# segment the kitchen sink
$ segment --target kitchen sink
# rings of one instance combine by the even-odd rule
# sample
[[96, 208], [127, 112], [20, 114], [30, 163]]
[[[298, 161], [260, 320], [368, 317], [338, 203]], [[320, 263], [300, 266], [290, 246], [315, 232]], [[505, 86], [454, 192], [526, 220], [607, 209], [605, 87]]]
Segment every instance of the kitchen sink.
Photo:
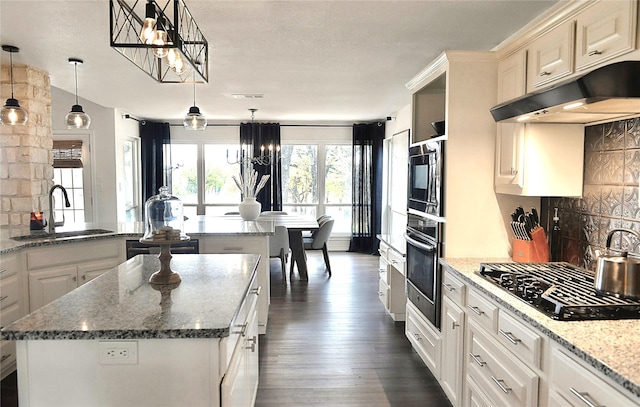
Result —
[[85, 229], [87, 230], [70, 231], [50, 233], [43, 231], [35, 231], [28, 235], [25, 235], [12, 237], [13, 240], [22, 241], [30, 240], [47, 239], [54, 239], [76, 237], [92, 236], [93, 235], [102, 234], [113, 233], [113, 231], [104, 229]]

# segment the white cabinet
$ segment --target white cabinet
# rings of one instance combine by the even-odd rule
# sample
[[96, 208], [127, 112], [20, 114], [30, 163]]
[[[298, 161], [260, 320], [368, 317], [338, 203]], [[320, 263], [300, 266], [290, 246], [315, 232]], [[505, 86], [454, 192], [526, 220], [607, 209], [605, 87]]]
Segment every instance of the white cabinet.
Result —
[[553, 196], [582, 197], [584, 150], [584, 126], [579, 124], [549, 124], [535, 123], [533, 124], [504, 124], [498, 127], [498, 139], [503, 141], [496, 144], [496, 160], [494, 185], [497, 193], [525, 196]]
[[442, 363], [440, 384], [447, 395], [453, 406], [460, 406], [461, 404], [464, 361], [464, 336], [465, 318], [464, 311], [445, 295], [442, 305], [442, 321], [441, 325], [442, 337]]
[[120, 264], [123, 250], [122, 243], [119, 239], [110, 239], [91, 242], [76, 243], [72, 245], [57, 245], [41, 248], [27, 249], [26, 258], [28, 274], [29, 300], [29, 308], [32, 312], [63, 295]]
[[221, 407], [248, 407], [254, 405], [258, 386], [258, 325], [255, 295], [259, 293], [255, 278], [251, 289], [241, 308], [238, 318], [234, 321], [232, 326], [239, 327], [237, 332], [233, 332], [230, 337], [223, 340], [221, 350], [230, 345], [235, 345], [228, 361], [223, 351], [221, 359], [221, 371], [224, 375], [221, 385]]
[[554, 28], [530, 44], [528, 55], [527, 84], [527, 92], [533, 92], [545, 85], [566, 77], [573, 73], [574, 45], [574, 39], [575, 23], [571, 20]]
[[516, 98], [522, 96], [526, 93], [526, 84], [527, 50], [521, 50], [501, 60], [498, 65], [498, 103], [502, 103]]
[[635, 49], [637, 26], [637, 1], [603, 1], [592, 6], [577, 16], [576, 45], [576, 71], [584, 70], [601, 64], [613, 58], [631, 51]]
[[380, 255], [379, 266], [379, 288], [378, 295], [386, 310], [394, 321], [404, 321], [406, 316], [405, 313], [406, 297], [405, 290], [405, 260], [404, 256], [388, 245], [381, 241], [379, 251]]
[[[23, 292], [23, 276], [21, 271], [24, 267], [24, 257], [22, 252], [3, 254], [0, 258], [0, 320], [1, 328], [15, 321], [26, 314], [26, 309]], [[4, 378], [15, 369], [16, 359], [15, 341], [0, 340], [0, 379]]]
[[549, 380], [550, 385], [549, 398], [549, 406], [563, 405], [575, 407], [592, 406], [628, 406], [637, 404], [638, 400], [630, 400], [592, 372], [591, 368], [586, 366], [556, 347], [551, 351], [551, 370]]
[[265, 334], [268, 320], [268, 313], [270, 301], [270, 271], [268, 241], [269, 235], [226, 235], [211, 235], [200, 238], [200, 253], [205, 254], [259, 254], [261, 259], [257, 269], [258, 286], [260, 286], [262, 291], [257, 300], [259, 334]]
[[428, 322], [416, 307], [410, 301], [406, 301], [406, 315], [405, 334], [411, 343], [414, 349], [435, 377], [439, 379], [440, 375], [441, 357], [441, 339], [440, 332]]

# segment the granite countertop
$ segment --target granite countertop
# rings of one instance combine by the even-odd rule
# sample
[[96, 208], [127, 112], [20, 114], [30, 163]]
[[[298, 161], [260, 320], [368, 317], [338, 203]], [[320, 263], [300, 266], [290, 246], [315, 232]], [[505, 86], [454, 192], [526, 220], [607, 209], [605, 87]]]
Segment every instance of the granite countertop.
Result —
[[188, 338], [228, 337], [232, 321], [238, 312], [256, 271], [260, 256], [256, 254], [176, 254], [171, 261], [171, 269], [179, 274], [182, 280], [177, 287], [164, 286], [161, 292], [148, 283], [150, 275], [160, 269], [160, 263], [156, 255], [139, 255], [13, 323], [1, 331], [3, 339], [12, 340], [111, 339]]
[[[15, 240], [11, 237], [33, 234], [28, 228], [14, 233], [12, 236], [8, 235], [6, 230], [0, 230], [0, 254], [3, 254], [29, 247], [33, 247], [110, 238], [126, 237], [139, 238], [144, 235], [145, 227], [143, 222], [131, 222], [129, 223], [87, 223], [69, 224], [63, 227], [56, 227], [56, 233], [102, 229], [108, 232], [98, 234], [69, 237], [45, 237], [27, 240]], [[236, 236], [247, 235], [252, 236], [271, 235], [275, 232], [274, 221], [268, 220], [244, 221], [236, 217], [214, 216], [198, 216], [184, 222], [185, 233], [193, 238], [209, 236]]]
[[460, 259], [446, 258], [441, 260], [456, 270], [465, 281], [485, 294], [566, 349], [574, 354], [637, 397], [640, 397], [640, 369], [637, 364], [640, 359], [640, 320], [578, 321], [561, 321], [553, 320], [522, 301], [501, 290], [473, 272], [479, 271], [480, 263], [508, 262], [512, 259]]

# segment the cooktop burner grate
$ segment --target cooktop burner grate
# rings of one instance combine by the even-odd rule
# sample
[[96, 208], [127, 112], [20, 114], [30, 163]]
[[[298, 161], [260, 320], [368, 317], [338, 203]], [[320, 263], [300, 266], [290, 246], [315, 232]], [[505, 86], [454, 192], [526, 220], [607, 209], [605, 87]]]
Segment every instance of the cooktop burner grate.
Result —
[[520, 299], [528, 303], [554, 319], [563, 320], [610, 319], [640, 319], [640, 302], [608, 295], [600, 295], [595, 292], [594, 273], [567, 263], [482, 263], [478, 274]]

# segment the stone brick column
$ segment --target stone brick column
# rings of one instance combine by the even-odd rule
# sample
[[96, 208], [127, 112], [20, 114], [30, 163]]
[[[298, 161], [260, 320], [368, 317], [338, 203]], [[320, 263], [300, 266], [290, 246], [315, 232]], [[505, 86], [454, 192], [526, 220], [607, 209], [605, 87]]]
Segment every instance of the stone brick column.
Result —
[[[33, 67], [13, 64], [14, 96], [28, 113], [28, 121], [26, 125], [8, 126], [0, 126], [0, 228], [9, 230], [9, 235], [15, 235], [28, 231], [31, 211], [44, 211], [48, 217], [48, 191], [52, 184], [53, 172], [51, 151], [53, 142], [52, 132], [50, 79], [48, 73]], [[2, 106], [11, 95], [10, 74], [10, 65], [2, 65], [0, 78]]]

